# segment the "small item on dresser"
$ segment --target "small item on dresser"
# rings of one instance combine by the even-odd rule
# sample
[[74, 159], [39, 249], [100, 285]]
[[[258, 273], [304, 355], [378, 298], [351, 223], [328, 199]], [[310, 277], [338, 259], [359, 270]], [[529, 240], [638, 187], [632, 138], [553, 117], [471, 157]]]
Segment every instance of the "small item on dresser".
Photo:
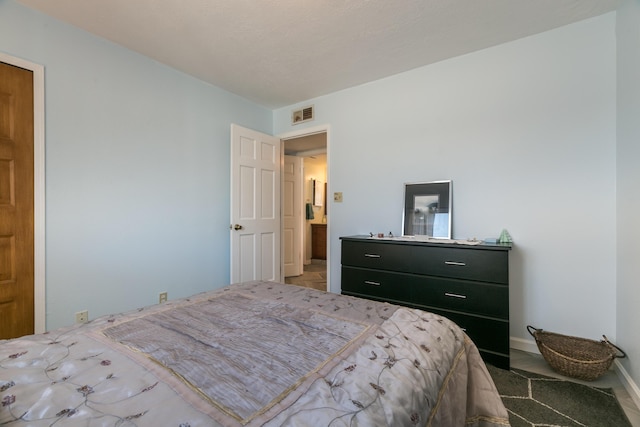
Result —
[[496, 238], [485, 238], [484, 241], [485, 243], [492, 244], [496, 244], [498, 243], [498, 239]]
[[506, 229], [503, 229], [500, 235], [499, 239], [499, 243], [512, 243], [512, 239], [510, 234], [509, 233]]
[[379, 238], [384, 238], [384, 233], [378, 233], [377, 236]]

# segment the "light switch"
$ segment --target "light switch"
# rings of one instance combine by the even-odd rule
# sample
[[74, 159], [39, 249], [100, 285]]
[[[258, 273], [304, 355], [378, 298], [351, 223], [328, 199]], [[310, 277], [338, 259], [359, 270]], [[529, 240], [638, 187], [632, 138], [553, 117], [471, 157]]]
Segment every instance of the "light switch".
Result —
[[334, 192], [334, 202], [340, 203], [343, 202], [343, 193], [341, 192]]

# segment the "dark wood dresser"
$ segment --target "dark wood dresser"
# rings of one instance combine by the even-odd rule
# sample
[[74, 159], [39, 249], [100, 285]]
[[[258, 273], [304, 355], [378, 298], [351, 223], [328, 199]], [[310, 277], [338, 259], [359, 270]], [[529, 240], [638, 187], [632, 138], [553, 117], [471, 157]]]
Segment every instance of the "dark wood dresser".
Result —
[[311, 237], [312, 255], [312, 259], [317, 259], [326, 260], [327, 254], [327, 224], [317, 224], [313, 223], [315, 224], [311, 224]]
[[479, 349], [484, 361], [509, 370], [509, 277], [508, 258], [511, 245], [493, 244], [466, 245], [451, 243], [437, 243], [403, 240], [370, 238], [366, 236], [341, 237], [342, 251], [341, 257], [342, 269], [341, 285], [343, 294], [382, 301], [418, 308], [445, 316], [463, 328]]

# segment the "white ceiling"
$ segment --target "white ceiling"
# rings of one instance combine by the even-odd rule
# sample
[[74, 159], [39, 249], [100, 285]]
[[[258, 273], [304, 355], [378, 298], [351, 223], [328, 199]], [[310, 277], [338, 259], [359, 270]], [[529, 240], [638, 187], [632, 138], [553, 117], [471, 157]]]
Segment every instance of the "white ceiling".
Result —
[[326, 154], [327, 144], [327, 135], [324, 131], [320, 133], [317, 133], [300, 137], [284, 140], [284, 148], [286, 156], [287, 155], [322, 157], [321, 154]]
[[555, 28], [614, 10], [619, 0], [106, 0], [17, 0], [25, 5], [102, 37], [269, 108], [278, 108], [446, 59]]

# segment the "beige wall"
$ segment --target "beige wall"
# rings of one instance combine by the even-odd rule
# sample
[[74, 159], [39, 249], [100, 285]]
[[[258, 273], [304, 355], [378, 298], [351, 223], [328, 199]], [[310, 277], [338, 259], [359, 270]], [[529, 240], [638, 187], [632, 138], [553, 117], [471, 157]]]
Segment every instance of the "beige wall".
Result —
[[[313, 197], [311, 180], [314, 179], [323, 183], [327, 182], [327, 166], [326, 155], [315, 155], [314, 157], [304, 157], [304, 203], [313, 203]], [[321, 223], [326, 222], [324, 215], [326, 206], [313, 206], [314, 216], [314, 220], [305, 220], [305, 235], [304, 239], [305, 245], [305, 250], [304, 263], [310, 263], [311, 257], [311, 223]]]

